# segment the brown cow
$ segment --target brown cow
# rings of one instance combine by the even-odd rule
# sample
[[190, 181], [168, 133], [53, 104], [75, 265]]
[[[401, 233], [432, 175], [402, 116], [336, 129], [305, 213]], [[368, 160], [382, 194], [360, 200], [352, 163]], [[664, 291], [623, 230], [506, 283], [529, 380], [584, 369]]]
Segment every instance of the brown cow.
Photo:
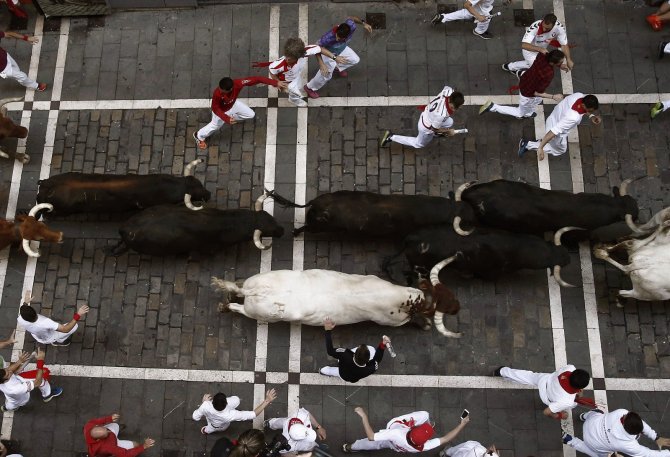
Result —
[[[22, 97], [18, 97], [14, 98], [8, 98], [0, 100], [0, 140], [7, 138], [26, 138], [28, 134], [27, 128], [15, 124], [7, 115], [7, 110], [5, 105], [10, 102], [14, 102], [22, 100]], [[27, 154], [23, 153], [18, 154], [12, 154], [15, 159], [23, 162], [24, 164], [29, 162], [30, 158]], [[10, 153], [0, 150], [0, 157], [10, 158]]]
[[0, 219], [0, 250], [12, 244], [22, 241], [22, 246], [27, 255], [33, 257], [40, 257], [40, 252], [31, 249], [29, 240], [40, 241], [56, 242], [61, 243], [63, 239], [63, 232], [58, 232], [50, 230], [44, 223], [36, 220], [35, 216], [37, 212], [43, 209], [52, 210], [53, 206], [49, 204], [38, 204], [30, 210], [29, 215], [17, 215], [14, 222], [3, 219]]

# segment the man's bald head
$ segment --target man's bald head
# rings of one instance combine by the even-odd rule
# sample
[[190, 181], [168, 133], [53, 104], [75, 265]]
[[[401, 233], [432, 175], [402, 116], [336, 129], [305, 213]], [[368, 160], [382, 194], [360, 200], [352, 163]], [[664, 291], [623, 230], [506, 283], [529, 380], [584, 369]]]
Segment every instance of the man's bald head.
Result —
[[108, 435], [110, 431], [105, 427], [100, 426], [96, 426], [91, 429], [90, 434], [93, 439], [99, 439], [106, 438]]

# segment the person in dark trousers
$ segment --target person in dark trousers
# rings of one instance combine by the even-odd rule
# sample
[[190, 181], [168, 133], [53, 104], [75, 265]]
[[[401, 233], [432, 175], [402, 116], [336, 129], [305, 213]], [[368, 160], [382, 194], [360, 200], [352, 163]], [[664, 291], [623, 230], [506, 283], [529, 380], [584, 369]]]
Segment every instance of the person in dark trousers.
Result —
[[326, 345], [327, 353], [338, 360], [338, 367], [324, 367], [320, 369], [320, 374], [328, 376], [338, 376], [345, 381], [354, 383], [374, 373], [379, 368], [379, 364], [382, 360], [385, 348], [390, 344], [390, 339], [384, 335], [376, 350], [373, 347], [363, 344], [353, 349], [348, 349], [340, 347], [335, 349], [332, 342], [332, 331], [336, 324], [328, 317], [324, 321]]

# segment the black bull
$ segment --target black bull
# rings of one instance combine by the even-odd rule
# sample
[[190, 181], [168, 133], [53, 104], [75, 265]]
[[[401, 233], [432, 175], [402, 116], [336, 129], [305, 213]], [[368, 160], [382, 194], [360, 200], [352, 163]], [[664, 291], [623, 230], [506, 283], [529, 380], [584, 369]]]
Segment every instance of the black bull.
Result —
[[[582, 193], [574, 194], [570, 192], [544, 189], [521, 182], [497, 180], [487, 183], [475, 184], [467, 183], [458, 188], [455, 200], [469, 203], [476, 213], [479, 224], [486, 226], [516, 232], [539, 234], [549, 231], [554, 231], [567, 226], [579, 227], [589, 231], [625, 220], [631, 224], [638, 214], [637, 202], [631, 197], [626, 195], [626, 189], [631, 180], [627, 180], [622, 183], [621, 192], [614, 186], [612, 196], [596, 193]], [[465, 230], [473, 228], [456, 218], [454, 225], [455, 230]]]
[[324, 232], [339, 233], [362, 237], [389, 237], [401, 239], [419, 227], [443, 224], [452, 224], [455, 215], [459, 214], [463, 220], [472, 223], [475, 219], [473, 211], [467, 204], [457, 203], [448, 198], [417, 195], [382, 195], [370, 192], [356, 191], [339, 191], [321, 195], [304, 205], [299, 205], [273, 192], [269, 192], [268, 196], [274, 198], [279, 205], [303, 208], [308, 207], [305, 225], [294, 230], [294, 236], [304, 232], [313, 233]]
[[[561, 235], [572, 228], [560, 229], [556, 234], [553, 245], [533, 235], [517, 234], [499, 230], [484, 228], [478, 228], [471, 236], [464, 237], [458, 234], [449, 225], [440, 227], [428, 227], [420, 229], [405, 238], [403, 251], [410, 265], [428, 270], [438, 269], [434, 274], [438, 274], [440, 269], [449, 264], [460, 271], [469, 273], [487, 280], [493, 280], [504, 274], [523, 269], [536, 269], [553, 268], [556, 279], [562, 286], [571, 286], [560, 278], [560, 268], [570, 262], [569, 252], [560, 243]], [[435, 266], [449, 258], [453, 258], [439, 267]], [[384, 267], [388, 274], [389, 260]]]
[[53, 215], [62, 216], [85, 212], [105, 213], [135, 211], [162, 204], [183, 202], [188, 194], [195, 201], [208, 201], [211, 195], [194, 176], [177, 177], [165, 174], [133, 175], [84, 174], [71, 172], [58, 175], [39, 182], [39, 191], [36, 199], [38, 203], [49, 203], [54, 206]]
[[264, 211], [256, 211], [243, 209], [221, 210], [210, 208], [194, 211], [182, 206], [162, 205], [152, 207], [135, 215], [125, 222], [119, 230], [121, 241], [108, 252], [114, 255], [119, 255], [131, 249], [143, 254], [158, 255], [172, 255], [185, 254], [195, 251], [210, 253], [238, 243], [253, 240], [260, 249], [268, 248], [260, 240], [261, 235], [281, 237], [284, 231], [271, 215]]

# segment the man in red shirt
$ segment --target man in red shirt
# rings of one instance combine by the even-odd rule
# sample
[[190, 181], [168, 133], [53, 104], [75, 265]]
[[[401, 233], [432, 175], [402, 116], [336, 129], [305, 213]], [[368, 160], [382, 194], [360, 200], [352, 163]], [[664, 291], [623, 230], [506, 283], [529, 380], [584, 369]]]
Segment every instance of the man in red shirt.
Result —
[[155, 440], [147, 437], [142, 444], [126, 440], [122, 440], [118, 439], [119, 429], [118, 421], [120, 417], [118, 413], [112, 415], [90, 420], [84, 427], [84, 432], [85, 438], [88, 448], [88, 456], [91, 457], [135, 457], [147, 449], [155, 445]]
[[212, 121], [197, 132], [194, 132], [194, 136], [198, 149], [203, 150], [207, 148], [206, 139], [222, 127], [224, 123], [234, 124], [242, 120], [253, 119], [255, 115], [254, 111], [245, 104], [237, 99], [240, 92], [245, 86], [253, 86], [259, 84], [265, 84], [277, 87], [282, 91], [286, 91], [288, 86], [288, 82], [271, 79], [264, 77], [249, 77], [242, 79], [233, 79], [226, 77], [219, 81], [219, 85], [214, 91], [212, 101]]
[[553, 78], [555, 73], [555, 69], [559, 68], [563, 65], [565, 58], [564, 53], [560, 50], [553, 50], [545, 54], [539, 53], [529, 70], [525, 71], [520, 79], [519, 90], [519, 106], [517, 107], [498, 105], [489, 100], [479, 110], [480, 115], [490, 111], [512, 116], [520, 119], [536, 117], [535, 107], [542, 103], [543, 98], [551, 99], [556, 101], [560, 101], [564, 98], [562, 94], [553, 94], [545, 93]]
[[[23, 72], [19, 68], [16, 62], [4, 49], [0, 47], [0, 77], [14, 79], [22, 85], [27, 88], [39, 91], [44, 91], [47, 87], [47, 83], [39, 83], [31, 79]], [[37, 37], [25, 35], [10, 31], [4, 32], [0, 31], [0, 39], [6, 37], [26, 41], [32, 44], [36, 44], [40, 41]]]

